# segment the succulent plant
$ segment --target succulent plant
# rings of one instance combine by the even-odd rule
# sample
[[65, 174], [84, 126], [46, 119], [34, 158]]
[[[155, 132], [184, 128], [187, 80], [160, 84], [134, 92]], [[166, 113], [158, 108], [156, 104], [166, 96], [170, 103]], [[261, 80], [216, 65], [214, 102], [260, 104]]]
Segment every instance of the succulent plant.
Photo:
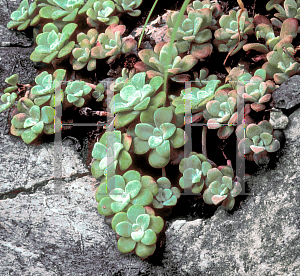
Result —
[[[186, 41], [190, 43], [195, 42], [203, 45], [193, 45], [191, 55], [195, 54], [196, 49], [202, 53], [201, 58], [204, 58], [212, 53], [212, 45], [209, 43], [204, 43], [211, 39], [212, 35], [211, 30], [206, 27], [211, 26], [212, 17], [211, 10], [207, 8], [195, 11], [190, 11], [186, 17], [181, 19], [175, 38], [175, 41], [182, 41], [180, 40]], [[179, 12], [174, 12], [169, 14], [166, 21], [169, 28], [166, 34], [169, 38], [172, 35], [175, 24], [178, 20]], [[205, 55], [202, 54], [205, 53]]]
[[270, 0], [266, 5], [266, 10], [269, 11], [274, 8], [275, 3], [276, 4], [279, 4], [285, 0]]
[[200, 88], [201, 88], [206, 85], [207, 85], [209, 81], [213, 80], [217, 80], [218, 79], [217, 75], [212, 74], [210, 75], [209, 76], [209, 72], [207, 68], [204, 68], [200, 69], [199, 73], [195, 72], [193, 72], [195, 81], [195, 85], [196, 85]]
[[110, 57], [107, 62], [110, 63], [116, 59], [119, 54], [123, 53], [127, 53], [131, 51], [137, 43], [133, 38], [127, 38], [129, 39], [122, 38], [122, 34], [125, 32], [126, 28], [124, 25], [117, 25], [115, 22], [105, 29], [105, 33], [101, 33], [98, 38], [97, 42], [97, 46], [93, 47], [91, 51], [91, 57], [98, 59], [103, 59], [107, 57]]
[[204, 182], [205, 178], [207, 175], [207, 171], [212, 168], [211, 164], [208, 162], [206, 157], [202, 154], [198, 154], [195, 152], [191, 152], [188, 158], [183, 158], [180, 162], [179, 167], [179, 171], [184, 175], [180, 178], [179, 183], [180, 187], [184, 189], [189, 188], [191, 188], [193, 193], [200, 193], [202, 190], [204, 186]]
[[203, 112], [204, 117], [207, 121], [207, 125], [209, 129], [219, 129], [217, 134], [220, 139], [225, 139], [229, 137], [232, 133], [234, 129], [234, 125], [236, 124], [237, 120], [237, 114], [236, 110], [237, 100], [237, 91], [232, 89], [229, 93], [224, 89], [216, 91], [214, 99], [210, 101], [206, 104], [206, 108]]
[[266, 77], [266, 71], [263, 69], [259, 69], [255, 71], [254, 76], [248, 73], [243, 75], [238, 79], [237, 86], [237, 92], [240, 97], [244, 98], [244, 102], [251, 102], [251, 108], [257, 112], [265, 109], [266, 106], [264, 104], [270, 101], [271, 97], [271, 93], [275, 90], [275, 84], [272, 80], [265, 81]]
[[285, 43], [279, 46], [280, 43], [278, 43], [273, 51], [269, 52], [266, 57], [268, 61], [262, 67], [271, 78], [273, 78], [276, 84], [280, 84], [286, 81], [290, 77], [296, 74], [299, 70], [300, 63], [294, 60], [294, 56], [295, 52], [292, 43]]
[[122, 70], [121, 77], [117, 78], [116, 80], [112, 85], [110, 89], [113, 91], [117, 91], [117, 92], [121, 91], [121, 90], [129, 79], [131, 79], [135, 73], [135, 69], [134, 68], [130, 70], [126, 68], [123, 68]]
[[[284, 38], [291, 35], [294, 39], [297, 35], [298, 27], [298, 23], [296, 19], [292, 18], [288, 19], [287, 19], [282, 23], [281, 27], [280, 36], [277, 36], [276, 37], [270, 21], [269, 24], [265, 23], [261, 23], [257, 25], [255, 29], [256, 35], [257, 40], [261, 39], [265, 39], [265, 44], [259, 43], [250, 43], [246, 44], [243, 46], [243, 50], [247, 51], [251, 50], [255, 50], [262, 53], [266, 54], [274, 49], [278, 42]], [[266, 19], [265, 19], [267, 23], [270, 20]]]
[[270, 152], [274, 152], [280, 149], [280, 145], [279, 141], [273, 136], [273, 128], [269, 121], [264, 120], [257, 124], [251, 124], [239, 125], [236, 130], [236, 134], [239, 142], [238, 145], [238, 149], [241, 156], [247, 155], [251, 153], [257, 154], [261, 153], [265, 151]]
[[165, 177], [161, 177], [157, 180], [158, 186], [158, 190], [153, 201], [153, 207], [157, 209], [161, 209], [165, 206], [174, 206], [177, 204], [177, 200], [180, 196], [180, 190], [176, 187], [171, 187], [171, 183], [169, 179]]
[[[123, 122], [120, 124], [119, 118], [128, 114], [131, 117], [130, 120], [126, 120], [126, 124], [127, 124], [134, 120], [143, 110], [147, 110], [148, 107], [154, 105], [157, 98], [162, 97], [165, 99], [165, 93], [163, 92], [154, 97], [153, 96], [157, 91], [164, 81], [161, 76], [157, 76], [146, 82], [146, 72], [142, 72], [136, 74], [129, 80], [124, 85], [120, 92], [114, 96], [110, 104], [111, 110], [114, 110], [114, 113], [118, 113], [118, 118], [116, 118], [116, 126], [124, 126]], [[132, 111], [136, 111], [133, 116], [127, 113]], [[161, 101], [161, 106], [163, 103]]]
[[220, 171], [218, 168], [213, 168], [207, 171], [207, 176], [205, 182], [207, 188], [204, 192], [203, 197], [204, 203], [211, 204], [218, 205], [221, 201], [223, 206], [227, 209], [231, 210], [234, 206], [235, 202], [235, 197], [241, 193], [242, 189], [241, 184], [237, 181], [233, 181], [234, 175], [232, 167], [228, 166], [224, 166]]
[[108, 179], [108, 180], [104, 177], [100, 185], [97, 189], [96, 194], [96, 199], [98, 203], [98, 209], [99, 213], [106, 216], [110, 216], [121, 211], [126, 211], [130, 206], [135, 205], [140, 205], [145, 206], [151, 204], [153, 200], [153, 196], [157, 195], [158, 187], [156, 181], [150, 176], [141, 176], [140, 173], [134, 170], [128, 170], [123, 176], [119, 175], [115, 175]]
[[62, 21], [66, 22], [70, 22], [75, 21], [78, 11], [84, 4], [84, 0], [38, 0], [39, 2], [43, 2], [37, 6], [41, 7], [39, 14], [43, 18], [56, 20], [62, 17]]
[[107, 0], [97, 0], [99, 1], [94, 1], [93, 6], [87, 9], [86, 13], [88, 17], [87, 19], [87, 23], [91, 26], [96, 27], [98, 27], [101, 22], [107, 24], [105, 25], [110, 25], [114, 23], [119, 23], [119, 18], [116, 16], [112, 16], [115, 10], [115, 5], [113, 1]]
[[143, 0], [114, 0], [116, 7], [119, 12], [126, 12], [131, 16], [136, 17], [140, 16], [141, 12], [141, 11], [137, 9], [141, 4]]
[[[217, 30], [215, 32], [216, 43], [218, 44], [218, 48], [219, 52], [229, 52], [231, 56], [238, 52], [243, 46], [247, 42], [248, 36], [253, 30], [254, 26], [252, 22], [252, 19], [248, 17], [248, 14], [246, 10], [242, 12], [241, 9], [238, 11], [231, 10], [228, 15], [224, 15], [220, 18], [219, 23], [221, 27]], [[241, 37], [241, 41], [239, 41], [239, 36], [238, 25], [239, 25], [240, 33]], [[242, 13], [239, 19], [240, 12]], [[239, 24], [238, 23], [239, 20]]]
[[87, 95], [91, 92], [92, 89], [93, 88], [88, 85], [86, 85], [84, 81], [71, 81], [73, 82], [68, 82], [68, 84], [65, 90], [65, 94], [67, 95], [67, 100], [68, 102], [73, 104], [78, 107], [82, 107], [83, 106], [85, 101], [83, 97]]
[[17, 10], [15, 11], [10, 15], [11, 21], [8, 22], [7, 27], [8, 29], [12, 29], [17, 28], [18, 31], [25, 30], [28, 26], [28, 25], [32, 26], [36, 25], [39, 21], [40, 20], [40, 16], [35, 12], [37, 7], [36, 1], [32, 3], [31, 2], [30, 6], [28, 0], [23, 0]]
[[145, 258], [153, 254], [156, 248], [157, 234], [159, 234], [163, 228], [164, 222], [162, 218], [158, 216], [155, 216], [154, 211], [148, 207], [147, 209], [140, 205], [133, 205], [128, 209], [127, 213], [123, 212], [118, 213], [113, 217], [112, 224], [113, 229], [120, 237], [118, 240], [118, 249], [123, 253], [128, 253], [134, 250], [137, 255], [142, 258]]
[[273, 14], [282, 21], [283, 21], [288, 18], [293, 18], [300, 19], [300, 1], [298, 0], [297, 1], [293, 0], [286, 0], [284, 1], [284, 5], [282, 8], [282, 6], [278, 4], [274, 4], [273, 7], [274, 8], [279, 12], [277, 13]]
[[[66, 70], [62, 69], [57, 69], [53, 74], [53, 76], [46, 71], [44, 71], [38, 75], [35, 79], [36, 85], [32, 87], [30, 93], [30, 97], [34, 102], [34, 104], [39, 106], [45, 103], [49, 100], [50, 100], [49, 106], [54, 107], [55, 107], [55, 92], [56, 86], [60, 85], [60, 82], [64, 79], [66, 72]], [[62, 102], [64, 98], [64, 94], [62, 88], [61, 91], [61, 96]]]
[[48, 106], [44, 106], [41, 108], [33, 103], [32, 101], [27, 98], [21, 98], [18, 103], [18, 109], [19, 113], [14, 116], [11, 122], [11, 134], [17, 136], [21, 136], [22, 140], [27, 144], [28, 144], [37, 138], [37, 136], [43, 132], [43, 131], [47, 134], [54, 134], [54, 116], [55, 112], [54, 108]]
[[19, 79], [19, 75], [17, 74], [15, 74], [5, 79], [5, 82], [9, 85], [8, 87], [4, 89], [4, 93], [10, 93], [14, 91], [18, 90]]
[[213, 19], [211, 25], [213, 25], [213, 26], [217, 23], [216, 18], [218, 18], [222, 13], [222, 8], [220, 4], [219, 5], [217, 1], [203, 0], [204, 1], [195, 0], [187, 6], [187, 12], [200, 10], [203, 9], [207, 8], [211, 10]]
[[185, 113], [185, 100], [191, 100], [191, 112], [193, 113], [198, 111], [202, 111], [205, 107], [207, 102], [208, 102], [213, 98], [215, 94], [218, 89], [218, 85], [222, 82], [219, 80], [210, 80], [206, 85], [206, 86], [202, 88], [192, 87], [190, 93], [188, 88], [181, 91], [181, 95], [173, 100], [172, 103], [176, 108], [175, 110], [175, 114], [178, 114]]
[[74, 23], [70, 23], [63, 27], [61, 34], [56, 25], [52, 23], [49, 23], [43, 26], [43, 33], [40, 33], [36, 38], [36, 42], [38, 46], [34, 50], [30, 57], [31, 60], [35, 62], [43, 61], [45, 63], [49, 63], [56, 57], [60, 58], [65, 56], [69, 54], [73, 49], [75, 45], [74, 41], [67, 42], [77, 27], [78, 25]]
[[[152, 78], [155, 76], [159, 76], [163, 77], [166, 70], [170, 75], [174, 75], [178, 73], [189, 71], [197, 62], [197, 58], [191, 55], [186, 55], [182, 58], [178, 55], [178, 51], [176, 46], [174, 44], [172, 49], [169, 49], [169, 43], [161, 42], [154, 46], [154, 51], [147, 49], [141, 50], [138, 54], [142, 62], [137, 62], [134, 66], [137, 70], [142, 71], [147, 71], [148, 78]], [[172, 56], [170, 64], [166, 64], [167, 57], [170, 53], [171, 51]]]
[[161, 168], [165, 166], [169, 162], [170, 158], [170, 145], [174, 148], [178, 148], [183, 146], [187, 141], [185, 133], [183, 129], [177, 127], [173, 124], [171, 122], [173, 118], [173, 114], [172, 109], [165, 107], [161, 107], [154, 112], [154, 124], [144, 123], [140, 123], [135, 126], [135, 132], [137, 136], [133, 141], [133, 149], [136, 154], [143, 154], [147, 152], [151, 149], [153, 149], [150, 153], [148, 159], [150, 165], [155, 168]]
[[92, 96], [97, 99], [95, 100], [98, 102], [99, 102], [103, 100], [104, 98], [105, 87], [104, 86], [102, 83], [100, 83], [94, 88], [96, 89], [92, 92]]
[[95, 58], [91, 58], [91, 50], [92, 48], [95, 44], [99, 34], [97, 30], [95, 29], [91, 29], [86, 33], [88, 34], [83, 33], [79, 33], [77, 36], [77, 41], [79, 45], [78, 46], [76, 45], [72, 52], [74, 59], [72, 60], [73, 70], [79, 70], [86, 66], [87, 63], [87, 69], [88, 71], [92, 71], [96, 69], [96, 60]]
[[92, 152], [92, 156], [96, 160], [92, 163], [91, 170], [94, 177], [97, 178], [101, 177], [103, 175], [107, 176], [108, 178], [113, 175], [118, 163], [121, 170], [123, 171], [129, 168], [132, 163], [131, 155], [128, 152], [130, 148], [132, 140], [130, 136], [125, 133], [121, 134], [121, 131], [114, 131], [106, 131], [102, 136], [99, 141], [100, 142], [95, 143]]
[[4, 104], [0, 105], [0, 113], [10, 108], [15, 102], [16, 97], [17, 99], [17, 94], [13, 92], [13, 93], [9, 94], [11, 93], [5, 93], [1, 96], [1, 100], [3, 103]]

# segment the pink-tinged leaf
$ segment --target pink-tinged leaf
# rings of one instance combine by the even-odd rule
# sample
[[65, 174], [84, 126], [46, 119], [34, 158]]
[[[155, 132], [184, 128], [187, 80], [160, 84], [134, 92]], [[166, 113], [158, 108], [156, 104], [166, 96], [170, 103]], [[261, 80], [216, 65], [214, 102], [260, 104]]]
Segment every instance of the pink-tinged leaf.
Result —
[[159, 58], [157, 56], [152, 50], [148, 49], [143, 49], [145, 50], [141, 50], [138, 54], [138, 55], [142, 61], [146, 64], [150, 66], [150, 64], [149, 59], [153, 57], [157, 59]]
[[158, 42], [154, 48], [154, 53], [156, 53], [158, 55], [160, 53], [161, 49], [166, 43], [167, 42], [159, 42], [159, 44]]
[[265, 45], [258, 43], [251, 43], [247, 44], [243, 46], [243, 50], [247, 52], [247, 51], [251, 50], [255, 50], [261, 53], [267, 54], [269, 51], [269, 50]]
[[185, 55], [187, 56], [184, 56], [180, 62], [179, 61], [178, 67], [180, 67], [180, 72], [184, 72], [188, 71], [197, 64], [198, 60], [194, 56], [190, 55]]
[[131, 51], [137, 44], [137, 43], [133, 38], [129, 38], [125, 40], [123, 38], [123, 42], [122, 49], [121, 51], [124, 53], [127, 53]]
[[228, 122], [228, 125], [236, 125], [237, 124], [237, 120], [238, 114], [236, 111], [231, 117]]
[[172, 74], [176, 74], [181, 71], [182, 71], [181, 68], [175, 68], [171, 69], [168, 69], [168, 72]]
[[295, 18], [288, 18], [283, 22], [280, 33], [280, 39], [282, 39], [287, 36], [290, 35], [294, 38], [297, 36], [298, 26], [298, 20]]
[[207, 127], [210, 129], [217, 129], [221, 127], [221, 124], [216, 121], [218, 120], [214, 119], [209, 119], [207, 123]]
[[260, 24], [266, 24], [272, 27], [272, 23], [270, 21], [266, 16], [262, 15], [259, 15], [255, 16], [253, 20], [253, 24], [256, 26]]
[[264, 151], [265, 151], [265, 147], [255, 146], [256, 145], [251, 145], [250, 147], [252, 151], [256, 154], [260, 153]]
[[244, 93], [243, 96], [244, 100], [247, 101], [256, 101], [256, 99], [250, 95], [246, 93]]
[[233, 133], [234, 129], [233, 127], [229, 126], [222, 126], [222, 127], [218, 129], [217, 136], [221, 139], [226, 139]]
[[105, 56], [106, 52], [102, 45], [98, 46], [96, 46], [91, 49], [91, 57], [94, 58], [99, 59], [103, 59], [107, 56]]
[[176, 82], [185, 82], [190, 80], [190, 78], [191, 78], [189, 74], [179, 74], [181, 75], [176, 75], [171, 77], [172, 80]]
[[234, 182], [233, 187], [233, 188], [230, 193], [230, 194], [232, 197], [236, 197], [238, 195], [242, 192], [242, 187], [240, 183], [238, 182]]
[[202, 59], [208, 57], [210, 55], [211, 55], [213, 47], [212, 44], [208, 43], [207, 44], [195, 45], [193, 45], [191, 51], [191, 55], [198, 59]]
[[265, 105], [258, 103], [252, 103], [251, 106], [252, 109], [257, 112], [261, 111], [265, 109]]
[[156, 76], [164, 77], [163, 76], [163, 74], [159, 72], [152, 70], [148, 70], [146, 73], [148, 78], [150, 79]]
[[221, 195], [214, 195], [211, 200], [212, 200], [213, 204], [217, 205], [218, 204], [224, 200], [227, 196], [228, 195], [219, 196]]
[[276, 84], [281, 84], [288, 80], [289, 76], [283, 73], [275, 73], [273, 77]]
[[143, 61], [139, 61], [135, 63], [134, 66], [134, 67], [137, 71], [137, 73], [140, 72], [144, 72], [148, 70], [149, 66], [147, 66]]
[[264, 103], [269, 102], [271, 98], [271, 94], [268, 94], [264, 95], [264, 96], [260, 98], [259, 103], [262, 103], [260, 104]]

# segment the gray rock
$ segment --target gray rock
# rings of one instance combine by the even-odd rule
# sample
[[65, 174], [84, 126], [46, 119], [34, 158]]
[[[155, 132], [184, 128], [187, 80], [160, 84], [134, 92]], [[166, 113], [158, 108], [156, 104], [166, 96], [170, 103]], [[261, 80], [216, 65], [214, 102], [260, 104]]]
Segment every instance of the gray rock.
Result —
[[289, 120], [287, 116], [280, 110], [272, 109], [270, 112], [270, 122], [272, 125], [274, 129], [285, 129], [285, 128], [289, 122]]
[[71, 146], [68, 139], [62, 142], [61, 154], [62, 158], [59, 162], [59, 152], [55, 151], [54, 143], [47, 144], [43, 144], [39, 146], [27, 145], [18, 137], [4, 135], [0, 137], [0, 172], [1, 170], [0, 179], [1, 184], [0, 189], [0, 196], [14, 190], [25, 190], [30, 189], [40, 184], [44, 184], [48, 181], [55, 178], [55, 168], [61, 164], [61, 172], [56, 172], [66, 179], [83, 174], [87, 174], [88, 170], [79, 157], [79, 153], [74, 150], [74, 146]]
[[151, 265], [141, 260], [136, 256], [122, 254], [117, 250], [116, 234], [104, 222], [103, 217], [98, 214], [94, 198], [95, 182], [93, 178], [86, 176], [69, 183], [65, 182], [61, 193], [55, 193], [55, 181], [49, 181], [48, 185], [43, 187], [33, 194], [20, 194], [14, 199], [0, 200], [1, 223], [0, 228], [0, 256], [1, 260], [0, 273], [2, 275], [27, 275], [100, 275], [104, 276], [121, 275], [140, 275], [140, 271], [149, 272], [145, 275], [163, 275], [162, 273], [152, 274]]
[[275, 103], [274, 107], [279, 108], [289, 109], [295, 106], [300, 103], [300, 92], [299, 88], [300, 82], [300, 76], [298, 75], [294, 75], [285, 82], [281, 84], [279, 88], [272, 93], [273, 98]]

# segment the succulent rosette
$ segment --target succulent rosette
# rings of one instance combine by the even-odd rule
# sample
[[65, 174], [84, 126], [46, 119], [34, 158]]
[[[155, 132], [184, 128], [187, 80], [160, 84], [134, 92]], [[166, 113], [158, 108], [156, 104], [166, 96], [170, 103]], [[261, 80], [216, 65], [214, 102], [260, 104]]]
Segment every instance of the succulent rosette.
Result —
[[3, 103], [4, 104], [0, 105], [0, 113], [8, 109], [14, 105], [12, 104], [14, 104], [17, 97], [17, 94], [13, 92], [14, 93], [6, 93], [1, 96], [1, 100]]
[[[248, 36], [253, 30], [254, 26], [252, 22], [252, 19], [248, 17], [248, 12], [240, 10], [238, 11], [231, 10], [228, 15], [222, 15], [219, 21], [221, 28], [217, 29], [215, 32], [216, 43], [218, 44], [218, 48], [219, 52], [230, 52], [230, 55], [233, 55], [239, 51], [243, 46], [247, 42]], [[239, 35], [241, 35], [242, 40], [239, 42]], [[242, 12], [242, 14], [239, 19], [239, 14]], [[238, 24], [239, 26], [239, 32], [238, 29]], [[239, 25], [238, 23], [239, 20]]]
[[257, 40], [262, 39], [266, 42], [264, 44], [260, 43], [248, 43], [243, 46], [244, 51], [254, 50], [266, 54], [273, 50], [278, 43], [289, 36], [291, 36], [290, 41], [297, 36], [298, 26], [298, 20], [291, 18], [285, 20], [281, 25], [280, 35], [276, 37], [271, 23], [266, 17], [261, 16], [263, 23], [258, 24], [255, 29], [256, 36]]
[[125, 32], [126, 28], [124, 25], [118, 25], [114, 23], [110, 25], [110, 26], [106, 28], [105, 33], [101, 33], [98, 37], [97, 44], [91, 51], [91, 57], [98, 59], [103, 59], [107, 57], [110, 57], [107, 62], [110, 63], [116, 59], [119, 54], [123, 53], [127, 53], [131, 51], [137, 43], [133, 38], [122, 38], [122, 34]]
[[257, 124], [251, 124], [239, 125], [236, 130], [236, 134], [239, 142], [238, 144], [239, 156], [249, 155], [250, 153], [259, 154], [263, 152], [276, 152], [280, 147], [280, 143], [273, 135], [273, 127], [270, 122], [264, 120]]
[[113, 91], [117, 91], [117, 92], [121, 91], [121, 90], [129, 79], [131, 79], [135, 73], [135, 69], [134, 68], [130, 70], [126, 68], [123, 68], [121, 73], [121, 77], [117, 78], [115, 82], [111, 85], [111, 90]]
[[[186, 41], [190, 43], [195, 42], [199, 44], [203, 44], [212, 38], [211, 30], [206, 28], [211, 25], [212, 17], [211, 10], [206, 8], [200, 10], [196, 11], [190, 11], [187, 16], [182, 18], [179, 24], [179, 27], [175, 36], [175, 40], [182, 40]], [[171, 37], [175, 24], [178, 20], [179, 12], [173, 12], [168, 15], [166, 21], [169, 28], [166, 34], [169, 37]]]
[[171, 122], [173, 118], [173, 112], [171, 108], [161, 107], [154, 112], [154, 127], [153, 122], [145, 123], [140, 123], [135, 126], [135, 134], [138, 136], [134, 138], [133, 143], [133, 149], [136, 154], [145, 154], [151, 149], [148, 159], [150, 165], [155, 168], [161, 168], [167, 165], [170, 160], [170, 153], [171, 147], [176, 148], [182, 147], [187, 141], [185, 132], [182, 128], [178, 128], [173, 124]]
[[[138, 54], [142, 62], [137, 62], [134, 66], [137, 70], [142, 71], [146, 71], [148, 78], [152, 78], [155, 76], [159, 76], [163, 77], [166, 70], [170, 76], [179, 73], [188, 71], [197, 63], [198, 59], [191, 55], [185, 55], [182, 59], [179, 55], [176, 45], [174, 45], [170, 50], [169, 43], [160, 42], [154, 47], [154, 51], [147, 49], [141, 50]], [[171, 52], [171, 60], [169, 64], [167, 64], [167, 57]]]
[[211, 10], [213, 19], [211, 25], [215, 25], [217, 23], [216, 18], [220, 16], [222, 13], [222, 9], [221, 5], [216, 2], [217, 1], [203, 0], [204, 1], [195, 0], [187, 6], [187, 12], [195, 11], [208, 8], [209, 9]]
[[125, 133], [121, 134], [121, 131], [114, 131], [106, 131], [102, 136], [98, 142], [93, 145], [92, 157], [96, 159], [92, 164], [91, 169], [92, 173], [95, 178], [99, 178], [103, 175], [108, 176], [108, 178], [113, 175], [118, 163], [121, 170], [123, 171], [129, 168], [132, 163], [131, 155], [128, 152], [130, 148], [132, 140], [130, 136]]
[[207, 121], [207, 127], [210, 129], [219, 129], [217, 134], [220, 139], [226, 139], [231, 135], [234, 130], [234, 126], [237, 122], [237, 114], [236, 110], [237, 104], [237, 91], [235, 90], [227, 91], [229, 90], [221, 89], [215, 93], [214, 100], [209, 101], [206, 105], [206, 109], [203, 112], [204, 117]]
[[156, 181], [150, 176], [141, 176], [140, 173], [134, 170], [128, 170], [123, 176], [119, 175], [115, 175], [107, 180], [104, 176], [100, 185], [97, 189], [95, 197], [98, 203], [99, 201], [98, 208], [99, 213], [106, 216], [110, 216], [121, 211], [126, 211], [130, 206], [135, 205], [140, 205], [145, 206], [151, 204], [153, 200], [153, 196], [157, 195], [158, 187]]
[[157, 194], [156, 194], [154, 199], [153, 200], [153, 207], [157, 209], [161, 209], [165, 206], [175, 206], [177, 203], [178, 198], [180, 198], [180, 190], [176, 187], [171, 187], [171, 183], [169, 179], [165, 177], [159, 177], [161, 178], [157, 179], [158, 189]]
[[11, 122], [11, 133], [16, 136], [21, 136], [22, 140], [27, 144], [28, 144], [37, 138], [39, 134], [43, 132], [47, 134], [54, 134], [54, 116], [55, 112], [54, 108], [48, 106], [44, 106], [41, 108], [33, 103], [32, 101], [27, 98], [21, 98], [17, 105], [19, 113], [14, 116]]
[[38, 0], [39, 2], [43, 2], [37, 6], [41, 7], [39, 14], [43, 18], [56, 20], [62, 17], [62, 21], [66, 22], [70, 22], [74, 21], [77, 15], [78, 11], [84, 4], [84, 0]]
[[70, 23], [63, 27], [61, 34], [56, 25], [52, 23], [47, 23], [43, 28], [43, 33], [38, 34], [36, 38], [36, 42], [38, 46], [35, 49], [31, 55], [30, 58], [32, 61], [37, 62], [43, 61], [45, 63], [49, 63], [56, 57], [60, 58], [65, 56], [69, 54], [73, 49], [75, 45], [75, 41], [67, 42], [77, 27], [78, 25], [74, 23]]
[[[36, 85], [31, 88], [30, 94], [30, 98], [34, 101], [35, 105], [39, 106], [45, 104], [49, 99], [50, 101], [49, 105], [54, 108], [55, 104], [55, 93], [56, 85], [58, 88], [62, 80], [65, 78], [66, 70], [62, 69], [58, 69], [52, 74], [54, 75], [47, 73], [49, 72], [45, 71], [39, 74], [35, 79]], [[60, 89], [61, 95], [61, 99], [63, 102], [64, 98], [64, 94], [62, 89]]]
[[195, 152], [191, 152], [189, 157], [187, 158], [183, 158], [180, 162], [179, 167], [179, 171], [184, 175], [180, 178], [179, 183], [180, 187], [184, 189], [191, 188], [192, 192], [195, 193], [200, 193], [202, 190], [204, 186], [205, 177], [207, 176], [207, 171], [212, 168], [211, 164], [208, 162], [206, 157], [202, 154], [198, 154]]
[[67, 95], [67, 100], [68, 102], [73, 104], [78, 107], [82, 107], [84, 104], [85, 103], [84, 96], [88, 95], [91, 91], [92, 89], [93, 88], [88, 85], [86, 85], [84, 81], [75, 81], [71, 82], [68, 82], [68, 84], [65, 90], [65, 94]]
[[37, 6], [36, 1], [32, 3], [31, 2], [30, 6], [28, 0], [23, 0], [17, 10], [15, 11], [10, 15], [11, 21], [8, 22], [7, 27], [8, 29], [12, 29], [17, 28], [18, 31], [25, 30], [28, 26], [28, 25], [32, 26], [36, 25], [39, 21], [40, 19], [40, 15], [35, 13]]
[[181, 95], [173, 100], [172, 103], [176, 108], [175, 110], [175, 114], [180, 114], [185, 113], [185, 101], [190, 99], [191, 103], [191, 112], [193, 113], [199, 111], [197, 112], [204, 110], [206, 103], [213, 99], [218, 88], [219, 83], [222, 81], [218, 80], [210, 80], [204, 88], [191, 87], [191, 89], [185, 89], [181, 91]]
[[[114, 96], [111, 102], [110, 107], [114, 112], [118, 114], [116, 120], [116, 127], [122, 126], [126, 125], [135, 119], [143, 111], [147, 111], [149, 106], [157, 106], [162, 105], [165, 99], [165, 93], [161, 92], [154, 97], [154, 95], [162, 84], [163, 82], [163, 77], [157, 76], [146, 82], [146, 72], [142, 72], [136, 74], [129, 80], [124, 85], [120, 92]], [[130, 112], [134, 110], [134, 113]], [[159, 101], [157, 100], [162, 99]]]
[[264, 63], [262, 67], [266, 71], [269, 76], [273, 78], [276, 84], [280, 84], [284, 82], [299, 71], [300, 62], [295, 61], [293, 57], [295, 53], [292, 43], [286, 43], [279, 45], [281, 43], [278, 43], [276, 48], [272, 51], [267, 54], [267, 58], [268, 62]]
[[9, 77], [5, 79], [5, 82], [9, 85], [8, 87], [4, 89], [4, 93], [10, 93], [15, 91], [18, 90], [19, 80], [19, 76], [18, 74], [14, 74]]
[[265, 104], [270, 101], [271, 97], [271, 93], [276, 89], [275, 84], [272, 80], [265, 81], [266, 77], [266, 71], [263, 69], [259, 69], [255, 71], [254, 76], [248, 73], [243, 75], [238, 79], [237, 86], [237, 92], [240, 97], [244, 98], [244, 102], [251, 102], [251, 108], [257, 112], [265, 109], [266, 108]]
[[99, 102], [103, 100], [104, 98], [105, 87], [104, 86], [102, 83], [99, 83], [95, 88], [93, 92], [92, 91], [92, 95], [95, 99], [96, 97], [96, 101]]
[[127, 213], [123, 212], [117, 213], [113, 218], [112, 223], [112, 227], [115, 232], [120, 236], [118, 240], [118, 249], [123, 253], [128, 253], [134, 251], [136, 255], [142, 258], [145, 258], [153, 254], [156, 248], [157, 236], [162, 230], [164, 226], [164, 220], [159, 216], [155, 216], [154, 210], [148, 207], [146, 208], [140, 205], [133, 205], [128, 209]]
[[97, 0], [99, 1], [94, 1], [93, 6], [88, 9], [86, 13], [88, 17], [87, 19], [87, 23], [93, 27], [97, 27], [101, 22], [107, 24], [105, 25], [110, 25], [114, 23], [119, 23], [119, 18], [116, 16], [112, 16], [115, 10], [115, 5], [113, 1], [107, 0]]
[[73, 70], [79, 70], [86, 66], [87, 64], [87, 69], [88, 71], [92, 71], [96, 69], [96, 60], [95, 58], [91, 58], [91, 50], [92, 48], [95, 44], [99, 34], [97, 30], [95, 29], [91, 29], [86, 33], [88, 34], [83, 33], [79, 33], [77, 36], [77, 41], [79, 45], [78, 46], [76, 45], [72, 52], [74, 59], [72, 60]]
[[116, 7], [119, 12], [126, 12], [131, 16], [135, 17], [140, 16], [141, 12], [141, 11], [137, 9], [141, 4], [143, 0], [114, 0]]
[[222, 202], [222, 204], [226, 209], [230, 210], [234, 207], [235, 201], [235, 197], [241, 193], [242, 189], [240, 182], [234, 180], [234, 175], [232, 167], [228, 166], [223, 166], [222, 169], [214, 168], [207, 171], [207, 176], [205, 182], [207, 188], [204, 192], [203, 197], [204, 202], [208, 204], [212, 204], [217, 205]]

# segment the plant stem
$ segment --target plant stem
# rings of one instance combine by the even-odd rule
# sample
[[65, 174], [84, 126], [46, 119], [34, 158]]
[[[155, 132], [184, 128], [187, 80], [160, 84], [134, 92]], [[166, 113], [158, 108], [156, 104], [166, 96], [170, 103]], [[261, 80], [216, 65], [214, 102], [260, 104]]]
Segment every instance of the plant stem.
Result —
[[206, 142], [207, 130], [207, 126], [203, 125], [202, 132], [202, 154], [206, 156], [207, 157]]
[[166, 171], [164, 166], [162, 169], [162, 177], [166, 177]]

